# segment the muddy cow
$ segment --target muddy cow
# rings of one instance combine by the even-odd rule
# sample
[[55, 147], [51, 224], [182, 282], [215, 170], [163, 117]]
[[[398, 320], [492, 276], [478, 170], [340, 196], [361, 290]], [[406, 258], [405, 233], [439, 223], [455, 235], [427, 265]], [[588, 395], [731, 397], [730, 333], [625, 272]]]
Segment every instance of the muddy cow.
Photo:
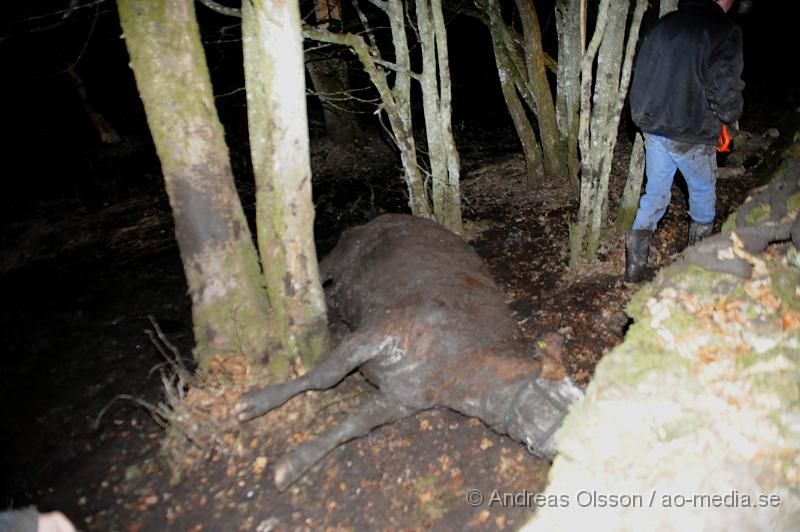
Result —
[[381, 425], [439, 405], [481, 420], [494, 430], [526, 444], [531, 452], [546, 458], [555, 454], [554, 434], [570, 404], [582, 398], [584, 393], [568, 379], [560, 360], [561, 337], [553, 333], [538, 343], [533, 355], [482, 260], [464, 240], [434, 222], [405, 215], [384, 215], [365, 225], [346, 231], [337, 246], [319, 266], [332, 316], [341, 320], [353, 331], [315, 367], [298, 379], [249, 391], [238, 400], [235, 411], [239, 421], [247, 421], [276, 408], [303, 391], [331, 388], [356, 368], [377, 388], [346, 420], [314, 440], [302, 444], [278, 462], [274, 482], [281, 491], [342, 442], [364, 435]]

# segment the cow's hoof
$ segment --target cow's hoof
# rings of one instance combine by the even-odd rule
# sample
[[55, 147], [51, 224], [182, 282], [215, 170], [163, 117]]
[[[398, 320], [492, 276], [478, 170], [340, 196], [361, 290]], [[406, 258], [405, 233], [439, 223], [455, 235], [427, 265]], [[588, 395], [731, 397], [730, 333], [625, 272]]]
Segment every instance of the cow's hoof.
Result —
[[266, 388], [252, 390], [245, 393], [240, 396], [235, 405], [233, 411], [239, 422], [249, 421], [266, 413], [269, 409], [269, 405], [267, 400], [268, 394]]

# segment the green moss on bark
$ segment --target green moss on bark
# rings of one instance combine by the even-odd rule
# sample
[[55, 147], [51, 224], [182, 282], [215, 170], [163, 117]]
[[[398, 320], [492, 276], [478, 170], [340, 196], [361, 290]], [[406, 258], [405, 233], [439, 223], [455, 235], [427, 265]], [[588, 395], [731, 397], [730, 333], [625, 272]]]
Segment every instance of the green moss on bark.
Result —
[[283, 375], [289, 362], [300, 355], [309, 367], [327, 349], [327, 330], [324, 297], [318, 273], [313, 231], [314, 209], [311, 196], [311, 182], [301, 28], [298, 4], [268, 0], [256, 0], [242, 5], [242, 31], [244, 46], [245, 79], [248, 96], [248, 116], [251, 152], [256, 185], [256, 219], [258, 242], [266, 288], [270, 305], [271, 369]]
[[267, 346], [263, 329], [266, 320], [265, 299], [255, 250], [234, 184], [223, 128], [217, 115], [207, 67], [192, 0], [118, 0], [120, 19], [140, 95], [143, 101], [151, 133], [160, 159], [166, 187], [175, 220], [177, 238], [191, 298], [196, 345], [195, 356], [201, 367], [205, 367], [211, 357], [241, 352], [255, 365], [264, 357]]
[[773, 294], [784, 304], [796, 310], [800, 310], [800, 295], [797, 288], [800, 287], [800, 271], [795, 268], [781, 268], [773, 271], [770, 277], [771, 283], [770, 283]]

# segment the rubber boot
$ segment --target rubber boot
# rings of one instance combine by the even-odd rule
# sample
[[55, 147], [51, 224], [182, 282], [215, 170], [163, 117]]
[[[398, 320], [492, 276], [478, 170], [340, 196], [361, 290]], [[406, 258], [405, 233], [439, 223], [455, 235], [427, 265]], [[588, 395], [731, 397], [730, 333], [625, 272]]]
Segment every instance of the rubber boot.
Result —
[[651, 279], [655, 275], [655, 270], [647, 265], [653, 232], [649, 230], [631, 230], [626, 235], [626, 280], [635, 283]]
[[712, 231], [713, 227], [713, 223], [706, 224], [702, 224], [692, 221], [690, 222], [689, 232], [688, 243], [687, 247], [695, 244], [710, 235]]

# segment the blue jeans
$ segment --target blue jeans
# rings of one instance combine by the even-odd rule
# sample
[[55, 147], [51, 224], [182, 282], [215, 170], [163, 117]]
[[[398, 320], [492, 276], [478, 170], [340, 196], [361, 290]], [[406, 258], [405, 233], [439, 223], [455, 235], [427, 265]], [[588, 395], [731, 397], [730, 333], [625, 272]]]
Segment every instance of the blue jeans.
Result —
[[702, 224], [711, 224], [715, 216], [715, 188], [717, 169], [715, 146], [680, 142], [656, 135], [645, 133], [646, 167], [647, 181], [645, 193], [641, 198], [638, 211], [633, 224], [632, 230], [655, 230], [657, 224], [664, 214], [670, 202], [671, 196], [671, 188], [676, 169], [680, 170], [686, 182], [689, 194], [689, 213], [693, 221]]

